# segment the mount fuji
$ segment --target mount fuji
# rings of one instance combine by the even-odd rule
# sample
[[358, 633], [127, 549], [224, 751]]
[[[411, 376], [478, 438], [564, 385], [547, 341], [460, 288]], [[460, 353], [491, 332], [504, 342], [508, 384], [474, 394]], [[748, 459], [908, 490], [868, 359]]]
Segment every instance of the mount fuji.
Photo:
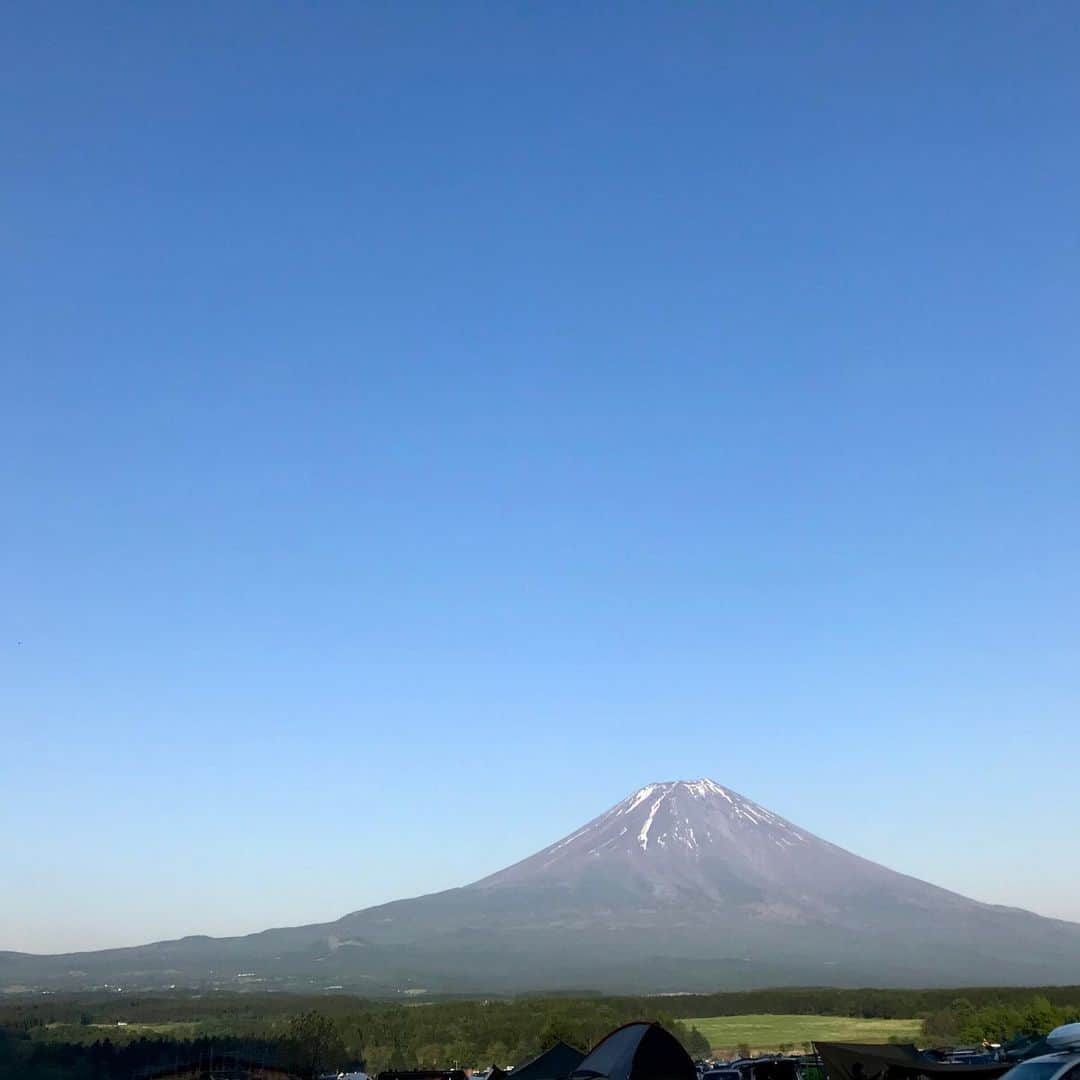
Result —
[[130, 948], [56, 956], [0, 953], [0, 987], [72, 988], [107, 983], [144, 988], [177, 985], [261, 985], [265, 987], [338, 987], [375, 993], [409, 990], [480, 992], [581, 988], [632, 991], [675, 991], [789, 985], [895, 985], [1049, 984], [1075, 981], [1080, 969], [1080, 925], [979, 902], [888, 869], [813, 835], [729, 788], [703, 779], [648, 784], [572, 834], [520, 862], [464, 887], [356, 911], [335, 922], [220, 939], [193, 937]]

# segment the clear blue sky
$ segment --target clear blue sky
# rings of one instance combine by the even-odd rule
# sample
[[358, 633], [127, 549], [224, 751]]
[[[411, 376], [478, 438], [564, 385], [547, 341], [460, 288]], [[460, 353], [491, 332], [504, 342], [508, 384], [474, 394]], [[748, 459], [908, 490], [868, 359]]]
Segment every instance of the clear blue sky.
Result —
[[0, 794], [8, 874], [0, 893], [0, 947], [53, 950], [302, 922], [476, 878], [557, 838], [648, 780], [710, 775], [841, 845], [979, 897], [1080, 920], [1075, 853], [1080, 790], [1073, 761], [1080, 685], [1080, 10], [1073, 4], [927, 4], [31, 4], [10, 10], [0, 54], [2, 589]]

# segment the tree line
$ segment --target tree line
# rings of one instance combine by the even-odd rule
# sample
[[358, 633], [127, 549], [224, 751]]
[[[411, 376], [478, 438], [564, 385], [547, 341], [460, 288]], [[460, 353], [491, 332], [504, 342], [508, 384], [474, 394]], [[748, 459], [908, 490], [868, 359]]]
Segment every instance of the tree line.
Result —
[[674, 1032], [694, 1058], [708, 1055], [708, 1042], [693, 1025], [694, 1016], [788, 1013], [881, 1018], [923, 1017], [926, 1044], [1002, 1041], [1019, 1034], [1043, 1034], [1057, 1024], [1080, 1018], [1080, 987], [1050, 988], [979, 988], [963, 990], [791, 989], [653, 997], [570, 995], [402, 1003], [368, 1000], [344, 994], [298, 995], [229, 992], [126, 994], [19, 995], [0, 1005], [0, 1073], [37, 1080], [126, 1080], [144, 1067], [193, 1059], [213, 1049], [309, 1071], [350, 1063], [374, 1073], [390, 1068], [504, 1066], [525, 1061], [560, 1039], [587, 1050], [612, 1029], [635, 1018], [657, 1019]]
[[[507, 1066], [528, 1060], [560, 1039], [587, 1050], [615, 1027], [644, 1015], [629, 1000], [542, 998], [402, 1005], [336, 998], [256, 1000], [251, 994], [246, 1001], [188, 1000], [171, 1012], [167, 1000], [156, 1000], [151, 1008], [124, 1008], [120, 1002], [50, 1002], [0, 1008], [0, 1032], [5, 1032], [7, 1058], [22, 1061], [26, 1075], [61, 1060], [70, 1071], [57, 1073], [56, 1077], [110, 1077], [113, 1062], [118, 1076], [131, 1077], [131, 1054], [146, 1058], [145, 1064], [191, 1059], [213, 1042], [231, 1052], [245, 1044], [254, 1059], [274, 1064], [302, 1064], [307, 1073], [351, 1063], [373, 1074], [388, 1069]], [[708, 1055], [708, 1042], [697, 1029], [667, 1012], [650, 1013], [676, 1035], [693, 1057]], [[182, 1037], [169, 1039], [169, 1029]]]
[[977, 1003], [967, 996], [956, 998], [947, 1006], [932, 1013], [924, 1022], [924, 1032], [931, 1038], [942, 1042], [977, 1043], [1003, 1043], [1020, 1036], [1038, 1037], [1065, 1023], [1080, 1022], [1080, 995], [1074, 998], [1075, 1004], [1056, 1004], [1040, 993], [1025, 1000], [1007, 1000], [999, 999]]
[[278, 992], [204, 990], [132, 993], [100, 992], [12, 995], [0, 1001], [0, 1026], [22, 1028], [51, 1024], [194, 1023], [222, 1022], [229, 1026], [280, 1021], [313, 1009], [332, 1018], [416, 1008], [445, 1011], [447, 1015], [475, 1012], [490, 1016], [492, 1006], [578, 1012], [596, 1007], [641, 1017], [663, 1013], [679, 1019], [719, 1015], [790, 1014], [883, 1018], [927, 1017], [963, 999], [977, 1009], [985, 1005], [1023, 1005], [1037, 996], [1060, 1008], [1080, 1001], [1080, 985], [1052, 987], [999, 987], [903, 989], [784, 988], [682, 995], [618, 996], [587, 993], [541, 994], [489, 999], [438, 997], [412, 999], [408, 1005], [344, 993], [299, 994]]

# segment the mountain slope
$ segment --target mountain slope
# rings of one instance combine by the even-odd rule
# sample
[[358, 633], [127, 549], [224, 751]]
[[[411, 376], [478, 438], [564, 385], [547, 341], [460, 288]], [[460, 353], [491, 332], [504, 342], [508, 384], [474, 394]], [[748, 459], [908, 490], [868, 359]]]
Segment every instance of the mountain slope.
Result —
[[341, 986], [377, 992], [420, 986], [448, 990], [511, 990], [575, 987], [676, 990], [791, 984], [935, 985], [1067, 982], [1080, 971], [1080, 926], [972, 900], [880, 866], [817, 837], [710, 779], [649, 784], [572, 834], [528, 858], [469, 886], [354, 912], [335, 922], [226, 939], [189, 938], [134, 948], [52, 957], [0, 954], [0, 987], [16, 984], [57, 987], [108, 983], [144, 986], [199, 983], [259, 980], [262, 985]]

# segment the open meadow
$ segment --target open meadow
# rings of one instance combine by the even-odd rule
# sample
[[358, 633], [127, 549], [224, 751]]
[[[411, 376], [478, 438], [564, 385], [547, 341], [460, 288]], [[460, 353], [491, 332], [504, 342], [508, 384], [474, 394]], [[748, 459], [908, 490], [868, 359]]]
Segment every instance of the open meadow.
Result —
[[748, 1047], [755, 1051], [770, 1051], [782, 1048], [797, 1048], [814, 1040], [880, 1043], [892, 1040], [917, 1041], [922, 1029], [922, 1021], [918, 1019], [892, 1019], [784, 1014], [749, 1014], [685, 1019], [687, 1024], [697, 1028], [705, 1037], [714, 1051], [724, 1054], [735, 1052], [738, 1047]]

